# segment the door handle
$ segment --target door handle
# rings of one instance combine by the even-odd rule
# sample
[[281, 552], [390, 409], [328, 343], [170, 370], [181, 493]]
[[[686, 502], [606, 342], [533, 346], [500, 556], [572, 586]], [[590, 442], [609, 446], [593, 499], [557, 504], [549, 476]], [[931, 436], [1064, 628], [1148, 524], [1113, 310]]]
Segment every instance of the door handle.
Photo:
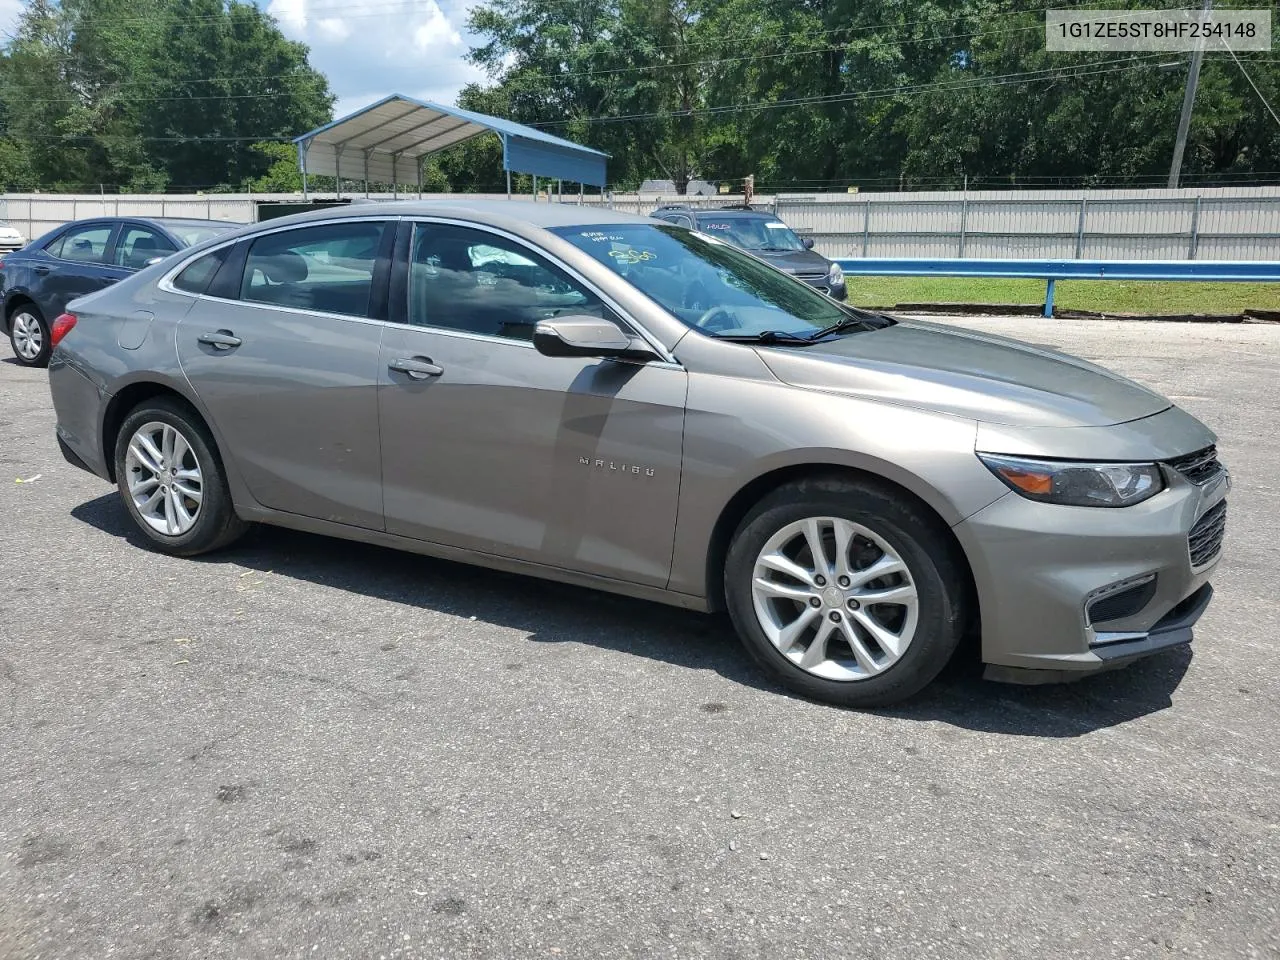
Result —
[[103, 286], [107, 286], [118, 282], [119, 278], [113, 277], [101, 278], [101, 282]]
[[197, 338], [198, 342], [212, 346], [219, 350], [228, 350], [241, 345], [242, 341], [227, 330], [220, 330], [216, 332], [204, 333]]
[[415, 357], [411, 358], [399, 358], [389, 363], [390, 370], [406, 373], [411, 379], [420, 380], [443, 375], [443, 368], [433, 363], [430, 358], [422, 357]]
[[34, 266], [34, 272], [38, 275], [43, 276], [47, 276], [50, 272], [50, 268], [47, 266]]

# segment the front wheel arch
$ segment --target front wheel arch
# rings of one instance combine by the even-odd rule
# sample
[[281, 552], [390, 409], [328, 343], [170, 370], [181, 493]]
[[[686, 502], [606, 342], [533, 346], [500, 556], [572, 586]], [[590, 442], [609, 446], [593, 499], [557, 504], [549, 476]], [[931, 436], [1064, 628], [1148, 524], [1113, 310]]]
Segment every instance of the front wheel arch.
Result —
[[714, 526], [707, 552], [706, 581], [706, 597], [709, 610], [717, 612], [726, 610], [724, 574], [729, 545], [744, 519], [756, 504], [782, 486], [803, 481], [838, 480], [854, 480], [873, 484], [912, 504], [930, 524], [942, 532], [966, 580], [966, 588], [974, 602], [969, 605], [976, 619], [979, 615], [979, 600], [971, 567], [966, 553], [950, 526], [930, 504], [906, 487], [873, 472], [838, 464], [805, 464], [781, 468], [758, 476], [737, 492], [724, 507]]

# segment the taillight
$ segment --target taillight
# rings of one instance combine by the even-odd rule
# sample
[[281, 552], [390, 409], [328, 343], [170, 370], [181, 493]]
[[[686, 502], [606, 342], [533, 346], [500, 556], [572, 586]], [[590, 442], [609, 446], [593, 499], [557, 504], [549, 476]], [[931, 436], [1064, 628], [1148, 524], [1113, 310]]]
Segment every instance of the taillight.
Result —
[[56, 347], [72, 329], [77, 324], [77, 317], [69, 313], [64, 313], [56, 318], [53, 322], [51, 327], [50, 334], [51, 346]]

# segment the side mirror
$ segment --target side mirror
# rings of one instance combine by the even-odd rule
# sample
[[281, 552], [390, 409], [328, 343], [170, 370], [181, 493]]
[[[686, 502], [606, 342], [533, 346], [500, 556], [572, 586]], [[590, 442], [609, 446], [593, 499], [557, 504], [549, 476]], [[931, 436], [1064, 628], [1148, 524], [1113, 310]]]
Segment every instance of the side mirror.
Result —
[[584, 357], [647, 360], [655, 358], [653, 351], [641, 341], [626, 334], [610, 321], [592, 316], [565, 316], [539, 322], [535, 325], [533, 343], [538, 352], [551, 357]]
[[810, 237], [803, 237], [802, 240], [803, 246], [807, 249], [813, 249], [814, 245], [814, 240]]

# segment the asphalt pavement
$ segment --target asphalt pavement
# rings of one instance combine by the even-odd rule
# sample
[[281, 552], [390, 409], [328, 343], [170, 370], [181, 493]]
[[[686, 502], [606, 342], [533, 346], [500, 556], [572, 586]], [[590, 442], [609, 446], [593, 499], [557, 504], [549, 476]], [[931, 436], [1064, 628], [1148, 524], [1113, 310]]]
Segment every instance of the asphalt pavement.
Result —
[[0, 348], [0, 958], [402, 958], [406, 957], [1027, 958], [1280, 957], [1280, 631], [1275, 570], [1280, 531], [1280, 326], [995, 319], [959, 321], [1073, 351], [1155, 386], [1213, 426], [1236, 482], [1217, 593], [1192, 646], [1074, 685], [1022, 689], [988, 683], [960, 668], [907, 706], [859, 714], [785, 695], [751, 667], [723, 619], [318, 537], [263, 528], [229, 551], [197, 560], [170, 559], [142, 548], [111, 488], [58, 456], [46, 372], [22, 369]]

